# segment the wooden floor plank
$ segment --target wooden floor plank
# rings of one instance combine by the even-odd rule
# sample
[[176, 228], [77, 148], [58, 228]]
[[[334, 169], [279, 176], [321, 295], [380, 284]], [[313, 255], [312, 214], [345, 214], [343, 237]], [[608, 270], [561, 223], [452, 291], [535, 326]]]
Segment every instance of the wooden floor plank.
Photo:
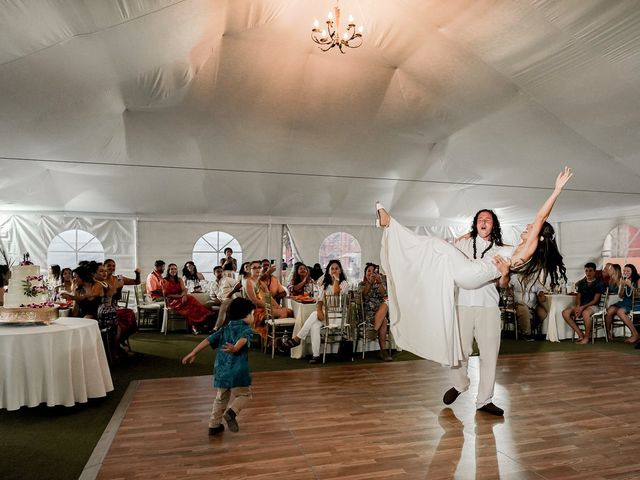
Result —
[[636, 398], [640, 385], [636, 373], [640, 367], [640, 357], [599, 351], [582, 353], [566, 352], [500, 356], [494, 402], [507, 410], [503, 420], [474, 411], [479, 359], [471, 358], [470, 371], [472, 388], [447, 409], [442, 403], [442, 393], [450, 387], [447, 368], [421, 361], [342, 366], [254, 374], [253, 398], [239, 416], [240, 432], [207, 437], [207, 423], [213, 397], [210, 377], [192, 377], [141, 381], [99, 473], [99, 479], [144, 479], [187, 478], [307, 480], [414, 479], [609, 479], [640, 479], [640, 463], [637, 459], [640, 432]]

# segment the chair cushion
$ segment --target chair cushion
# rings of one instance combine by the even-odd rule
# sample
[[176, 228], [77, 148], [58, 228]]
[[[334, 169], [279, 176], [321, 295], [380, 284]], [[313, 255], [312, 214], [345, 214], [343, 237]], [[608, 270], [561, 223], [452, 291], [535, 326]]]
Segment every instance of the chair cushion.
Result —
[[145, 304], [141, 305], [138, 305], [138, 308], [146, 310], [157, 310], [162, 308], [162, 305], [160, 304]]
[[295, 318], [284, 318], [280, 319], [271, 319], [267, 320], [268, 325], [285, 326], [293, 326], [296, 322]]

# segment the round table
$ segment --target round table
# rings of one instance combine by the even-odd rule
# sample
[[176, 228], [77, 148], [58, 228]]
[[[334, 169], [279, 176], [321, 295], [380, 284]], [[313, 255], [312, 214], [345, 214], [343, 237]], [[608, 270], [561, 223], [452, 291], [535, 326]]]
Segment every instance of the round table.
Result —
[[114, 389], [98, 325], [95, 320], [79, 318], [60, 318], [50, 325], [24, 325], [0, 324], [0, 407], [9, 410], [16, 410], [25, 405], [33, 407], [45, 402], [49, 406], [59, 405], [72, 406], [77, 402], [84, 403], [90, 398], [103, 397]]

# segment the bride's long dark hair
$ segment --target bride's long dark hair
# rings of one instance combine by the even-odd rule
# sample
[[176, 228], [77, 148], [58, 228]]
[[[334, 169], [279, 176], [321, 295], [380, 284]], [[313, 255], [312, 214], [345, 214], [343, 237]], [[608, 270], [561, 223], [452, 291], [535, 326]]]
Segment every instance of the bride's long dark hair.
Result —
[[560, 253], [555, 240], [555, 230], [548, 222], [544, 222], [543, 226], [539, 234], [538, 245], [530, 260], [519, 267], [514, 268], [513, 271], [519, 275], [523, 291], [527, 291], [537, 280], [544, 285], [548, 281], [552, 289], [558, 285], [561, 280], [567, 281], [566, 270], [561, 253]]

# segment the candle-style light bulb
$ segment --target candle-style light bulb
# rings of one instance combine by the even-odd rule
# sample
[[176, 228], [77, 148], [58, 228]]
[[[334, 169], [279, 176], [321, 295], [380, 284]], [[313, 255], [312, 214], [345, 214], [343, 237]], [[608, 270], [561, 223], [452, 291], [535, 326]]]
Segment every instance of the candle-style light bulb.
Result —
[[331, 12], [329, 12], [327, 17], [329, 20], [333, 20], [333, 13]]
[[349, 15], [349, 23], [353, 23], [354, 19], [355, 18], [351, 15]]
[[314, 28], [318, 28], [319, 26], [319, 21], [316, 19], [315, 19], [313, 24]]
[[322, 38], [324, 38], [328, 35], [327, 34], [326, 30], [322, 30], [321, 35]]
[[345, 32], [343, 35], [344, 40], [347, 40], [349, 37], [348, 33]]
[[358, 28], [358, 32], [361, 33], [363, 33], [363, 26], [359, 26]]

